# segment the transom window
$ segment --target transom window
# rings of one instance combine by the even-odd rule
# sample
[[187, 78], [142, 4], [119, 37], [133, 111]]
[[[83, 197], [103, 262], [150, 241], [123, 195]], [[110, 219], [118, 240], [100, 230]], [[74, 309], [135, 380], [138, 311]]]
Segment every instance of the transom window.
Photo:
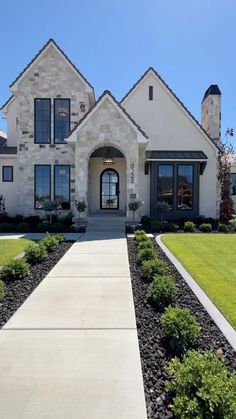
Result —
[[51, 165], [35, 165], [35, 208], [38, 209], [43, 209], [44, 203], [49, 200], [51, 199]]
[[2, 169], [2, 181], [5, 182], [13, 182], [13, 166], [3, 166]]
[[70, 207], [70, 166], [68, 165], [55, 165], [54, 168], [54, 199], [58, 204], [58, 208], [65, 209], [69, 209]]
[[70, 99], [54, 99], [54, 142], [57, 143], [63, 143], [66, 137], [70, 130]]
[[180, 210], [180, 211], [193, 209], [193, 182], [194, 166], [191, 164], [159, 164], [157, 167], [157, 202], [164, 202], [169, 204], [171, 210]]
[[51, 99], [40, 98], [36, 98], [34, 101], [34, 125], [35, 129], [34, 136], [35, 143], [40, 144], [46, 144], [50, 143], [51, 139]]

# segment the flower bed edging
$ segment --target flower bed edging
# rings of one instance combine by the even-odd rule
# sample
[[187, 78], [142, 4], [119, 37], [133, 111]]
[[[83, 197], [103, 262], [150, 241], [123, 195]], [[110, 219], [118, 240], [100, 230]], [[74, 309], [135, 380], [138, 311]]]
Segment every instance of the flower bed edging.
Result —
[[235, 351], [236, 351], [236, 332], [234, 329], [210, 299], [183, 266], [178, 260], [163, 243], [161, 240], [162, 235], [156, 236], [156, 240], [158, 244], [173, 264], [194, 293], [205, 309], [211, 317]]

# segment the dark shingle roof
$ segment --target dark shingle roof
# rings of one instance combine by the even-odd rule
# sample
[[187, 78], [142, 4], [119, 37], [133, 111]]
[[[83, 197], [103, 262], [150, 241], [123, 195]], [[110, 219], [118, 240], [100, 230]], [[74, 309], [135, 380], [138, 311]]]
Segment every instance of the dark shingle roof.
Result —
[[54, 40], [55, 39], [50, 38], [47, 42], [40, 50], [35, 56], [23, 70], [11, 84], [9, 87], [12, 87], [15, 83], [15, 82], [19, 80], [24, 73], [36, 60], [39, 56], [46, 48], [50, 43], [53, 43], [56, 47], [62, 54], [70, 64], [85, 82], [94, 90], [93, 86], [89, 83], [87, 79], [81, 74], [77, 67], [73, 64], [69, 58], [64, 52], [57, 44]]
[[208, 89], [206, 91], [203, 98], [202, 102], [210, 95], [221, 95], [221, 92], [218, 86], [219, 85], [210, 85]]
[[7, 141], [6, 138], [4, 138], [0, 136], [0, 147], [1, 147], [5, 146]]
[[14, 96], [15, 95], [11, 95], [7, 100], [1, 107], [0, 110], [1, 110], [11, 101]]
[[132, 123], [132, 124], [136, 126], [136, 127], [142, 134], [142, 135], [148, 139], [149, 138], [147, 135], [141, 128], [132, 118], [129, 114], [121, 105], [111, 93], [109, 90], [105, 90], [95, 103], [83, 117], [74, 127], [69, 133], [66, 138], [68, 138], [77, 128], [89, 115], [92, 111], [99, 103], [106, 94], [109, 95], [118, 106], [121, 110], [129, 119]]
[[208, 158], [207, 157], [203, 151], [195, 151], [175, 150], [149, 150], [145, 152], [147, 161], [148, 160], [167, 160], [171, 159], [176, 160], [205, 160]]
[[17, 147], [13, 147], [3, 146], [5, 147], [0, 147], [0, 155], [16, 155], [17, 153]]
[[146, 70], [146, 71], [131, 88], [122, 99], [121, 102], [122, 103], [136, 87], [144, 78], [148, 73], [149, 71], [153, 71], [153, 72], [157, 77], [164, 85], [168, 90], [174, 97], [183, 108], [193, 120], [200, 128], [202, 131], [209, 139], [214, 145], [217, 149], [219, 148], [212, 139], [202, 126], [187, 108], [184, 104], [177, 96], [173, 91], [162, 78], [153, 67], [151, 67]]

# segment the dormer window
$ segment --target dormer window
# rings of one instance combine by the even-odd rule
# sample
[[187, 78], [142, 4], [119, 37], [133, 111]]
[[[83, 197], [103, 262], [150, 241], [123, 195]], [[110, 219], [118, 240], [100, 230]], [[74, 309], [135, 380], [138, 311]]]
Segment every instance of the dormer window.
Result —
[[51, 99], [40, 98], [36, 98], [34, 101], [34, 140], [36, 144], [49, 144], [51, 141]]
[[153, 87], [151, 84], [149, 87], [149, 101], [152, 101], [153, 99]]
[[54, 99], [54, 142], [57, 143], [63, 143], [66, 137], [70, 130], [70, 99], [63, 99], [59, 98], [61, 99]]

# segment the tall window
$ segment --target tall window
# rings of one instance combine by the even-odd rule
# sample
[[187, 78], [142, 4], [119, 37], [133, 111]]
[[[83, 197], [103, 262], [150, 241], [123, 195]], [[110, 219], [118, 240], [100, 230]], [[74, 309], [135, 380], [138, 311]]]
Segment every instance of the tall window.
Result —
[[149, 87], [149, 100], [152, 101], [153, 99], [153, 87], [151, 84]]
[[40, 144], [46, 144], [50, 143], [51, 139], [51, 100], [49, 99], [42, 99], [36, 98], [34, 101], [34, 129], [35, 133], [34, 135], [35, 143]]
[[46, 201], [51, 199], [51, 166], [49, 165], [35, 165], [35, 208], [38, 209], [42, 209], [45, 202]]
[[5, 182], [13, 182], [13, 166], [3, 166], [2, 169], [2, 181]]
[[230, 177], [231, 183], [231, 195], [236, 195], [236, 173], [231, 173]]
[[58, 202], [58, 207], [62, 209], [69, 209], [70, 207], [70, 166], [68, 165], [55, 165], [54, 168], [54, 201]]
[[158, 191], [158, 201], [161, 202], [165, 202], [169, 204], [172, 209], [173, 207], [174, 202], [173, 185], [173, 165], [164, 165], [164, 164], [158, 166], [158, 181], [157, 185]]
[[54, 142], [57, 143], [63, 143], [65, 138], [69, 132], [70, 130], [70, 99], [54, 99]]
[[178, 165], [178, 173], [177, 178], [178, 176], [177, 185], [177, 209], [180, 210], [188, 210], [193, 208], [193, 166], [191, 165]]

